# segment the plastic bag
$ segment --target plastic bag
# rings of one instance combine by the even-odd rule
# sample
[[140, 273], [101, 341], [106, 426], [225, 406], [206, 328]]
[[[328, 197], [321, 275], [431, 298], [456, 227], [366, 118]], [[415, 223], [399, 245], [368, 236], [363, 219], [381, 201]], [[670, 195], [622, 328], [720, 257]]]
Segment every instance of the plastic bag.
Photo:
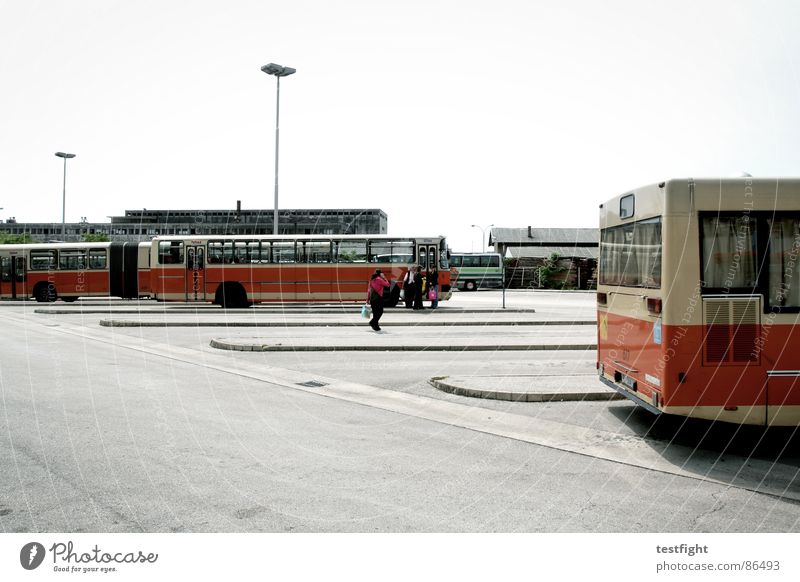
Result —
[[431, 301], [436, 301], [437, 299], [437, 292], [435, 288], [431, 288], [428, 293], [428, 299]]
[[361, 312], [361, 317], [367, 319], [371, 318], [372, 314], [372, 310], [370, 305], [365, 303], [362, 307]]

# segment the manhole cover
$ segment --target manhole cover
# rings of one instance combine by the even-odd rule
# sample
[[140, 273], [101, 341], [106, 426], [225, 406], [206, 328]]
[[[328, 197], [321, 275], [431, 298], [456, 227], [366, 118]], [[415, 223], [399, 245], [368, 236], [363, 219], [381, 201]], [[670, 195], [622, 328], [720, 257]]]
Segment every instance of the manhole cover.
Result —
[[298, 383], [297, 384], [302, 386], [309, 387], [322, 387], [328, 385], [327, 383], [322, 382], [315, 380], [309, 380], [309, 381]]

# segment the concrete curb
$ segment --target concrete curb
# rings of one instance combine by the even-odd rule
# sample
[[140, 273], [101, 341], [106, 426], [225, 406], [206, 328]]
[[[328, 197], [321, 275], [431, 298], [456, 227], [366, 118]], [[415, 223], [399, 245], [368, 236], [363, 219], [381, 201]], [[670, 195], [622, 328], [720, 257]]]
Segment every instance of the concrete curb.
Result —
[[419, 346], [397, 345], [344, 345], [340, 346], [326, 345], [304, 345], [298, 346], [278, 343], [272, 344], [242, 344], [232, 343], [219, 339], [211, 339], [210, 347], [223, 350], [250, 352], [322, 352], [355, 351], [381, 352], [392, 351], [416, 352], [423, 351], [486, 351], [490, 352], [499, 351], [584, 351], [596, 349], [596, 344], [548, 344], [510, 345], [429, 345]]
[[[151, 327], [155, 328], [168, 327], [279, 327], [283, 328], [300, 327], [358, 327], [363, 326], [363, 320], [350, 322], [223, 322], [200, 321], [196, 322], [166, 322], [115, 320], [100, 320], [99, 325], [105, 327]], [[416, 326], [467, 327], [496, 326], [560, 326], [583, 325], [596, 325], [596, 321], [584, 321], [491, 321], [472, 322], [456, 321], [424, 321], [394, 322], [381, 322], [382, 327], [409, 327]]]
[[[327, 308], [269, 307], [256, 307], [240, 309], [224, 309], [218, 306], [192, 307], [177, 306], [161, 307], [165, 304], [153, 304], [154, 309], [122, 309], [38, 308], [34, 309], [34, 313], [49, 315], [92, 315], [105, 314], [109, 315], [118, 314], [130, 315], [161, 314], [179, 314], [184, 315], [192, 313], [247, 314], [254, 313], [275, 315], [276, 314], [329, 314], [356, 315], [360, 313], [361, 304], [353, 305], [340, 309]], [[507, 313], [536, 313], [536, 309], [465, 309], [449, 307], [439, 307], [437, 313], [454, 314], [482, 314], [491, 315]], [[416, 315], [426, 316], [432, 314], [432, 310], [426, 309], [411, 312]], [[394, 308], [387, 308], [386, 313], [405, 313], [406, 309]]]
[[[448, 377], [433, 377], [428, 382], [438, 390], [456, 395], [476, 398], [489, 399], [517, 402], [550, 402], [573, 401], [608, 401], [625, 399], [622, 395], [613, 391], [559, 392], [527, 392], [496, 390], [485, 388], [471, 388], [453, 383], [448, 381]], [[487, 378], [488, 383], [492, 380]]]

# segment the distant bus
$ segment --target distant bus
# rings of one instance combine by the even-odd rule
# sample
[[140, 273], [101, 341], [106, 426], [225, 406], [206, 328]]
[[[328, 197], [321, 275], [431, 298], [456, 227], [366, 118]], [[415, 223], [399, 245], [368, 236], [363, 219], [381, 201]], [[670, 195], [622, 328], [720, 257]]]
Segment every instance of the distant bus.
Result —
[[453, 288], [470, 291], [475, 291], [479, 289], [500, 289], [503, 285], [503, 265], [500, 253], [451, 253], [449, 262], [451, 269], [451, 284]]
[[40, 302], [52, 302], [59, 298], [67, 302], [75, 301], [79, 297], [101, 297], [116, 296], [126, 298], [136, 298], [142, 295], [147, 295], [149, 291], [140, 292], [140, 285], [147, 287], [149, 283], [146, 271], [139, 273], [137, 269], [138, 255], [146, 257], [150, 244], [98, 242], [92, 243], [66, 243], [16, 244], [0, 245], [0, 299], [34, 299]]
[[386, 303], [391, 306], [398, 301], [404, 275], [411, 266], [419, 265], [425, 273], [432, 268], [439, 271], [440, 300], [448, 299], [451, 293], [450, 274], [447, 257], [447, 243], [445, 237], [399, 237], [384, 235], [263, 235], [213, 236], [164, 236], [154, 238], [150, 244], [150, 293], [160, 301], [210, 302], [227, 307], [246, 307], [254, 303], [269, 302], [363, 302], [366, 296], [367, 282], [376, 268], [380, 268], [392, 283]]

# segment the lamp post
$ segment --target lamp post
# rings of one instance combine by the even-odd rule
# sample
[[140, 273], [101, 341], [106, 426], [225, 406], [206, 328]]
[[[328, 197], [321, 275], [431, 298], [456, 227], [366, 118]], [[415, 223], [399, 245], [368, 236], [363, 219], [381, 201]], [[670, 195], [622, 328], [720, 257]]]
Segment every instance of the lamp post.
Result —
[[65, 240], [65, 235], [66, 231], [65, 226], [65, 194], [66, 172], [66, 165], [67, 159], [76, 157], [76, 154], [67, 153], [61, 152], [56, 152], [55, 156], [63, 158], [64, 162], [63, 177], [62, 202], [62, 240]]
[[494, 226], [494, 224], [491, 224], [485, 227], [483, 227], [474, 224], [470, 226], [473, 227], [478, 228], [481, 230], [482, 234], [482, 247], [481, 252], [485, 252], [486, 250], [485, 237], [485, 233], [486, 229], [488, 229]]
[[294, 74], [296, 69], [275, 64], [276, 63], [270, 63], [260, 68], [267, 74], [275, 76], [277, 80], [276, 115], [275, 146], [275, 190], [274, 211], [273, 232], [274, 236], [278, 234], [278, 213], [279, 209], [278, 200], [278, 171], [279, 149], [279, 111], [280, 89], [280, 78]]

